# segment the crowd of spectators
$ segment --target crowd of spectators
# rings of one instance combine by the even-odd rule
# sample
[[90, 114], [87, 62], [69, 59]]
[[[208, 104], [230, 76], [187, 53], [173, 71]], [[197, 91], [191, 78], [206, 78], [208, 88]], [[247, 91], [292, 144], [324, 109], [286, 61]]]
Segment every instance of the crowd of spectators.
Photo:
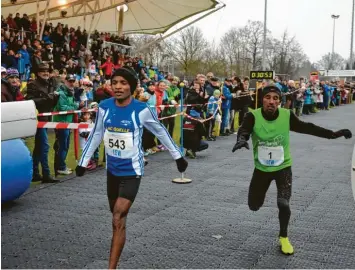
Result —
[[[182, 80], [170, 73], [162, 71], [152, 65], [144, 63], [142, 57], [131, 57], [128, 37], [92, 32], [90, 44], [86, 30], [76, 29], [60, 23], [54, 26], [50, 23], [45, 24], [42, 39], [37, 34], [37, 23], [35, 19], [30, 20], [27, 15], [16, 14], [15, 18], [10, 14], [6, 20], [2, 16], [1, 35], [1, 68], [2, 86], [1, 101], [6, 102], [26, 100], [33, 100], [39, 113], [95, 108], [101, 101], [114, 96], [111, 88], [110, 79], [115, 69], [125, 66], [135, 69], [139, 82], [133, 97], [148, 104], [164, 124], [173, 138], [180, 140], [175, 134], [175, 117], [177, 106], [183, 99], [183, 104], [191, 104], [186, 109], [187, 116], [183, 120], [184, 144], [187, 157], [196, 158], [196, 153], [208, 148], [208, 142], [216, 141], [218, 136], [228, 136], [236, 132], [236, 128], [240, 125], [246, 112], [261, 105], [261, 100], [255, 104], [260, 96], [255, 97], [255, 92], [249, 90], [249, 78], [235, 76], [223, 79], [215, 77], [213, 73], [199, 74], [191, 81]], [[298, 115], [314, 113], [318, 110], [328, 110], [330, 107], [348, 103], [351, 95], [355, 100], [354, 91], [349, 85], [338, 82], [306, 82], [302, 78], [297, 86], [294, 81], [284, 81], [279, 76], [272, 82], [263, 82], [262, 87], [274, 82], [284, 94], [281, 107], [294, 109]], [[35, 146], [33, 152], [33, 182], [57, 182], [57, 175], [69, 175], [74, 171], [67, 166], [66, 160], [71, 141], [71, 129], [55, 129], [55, 141], [53, 147], [55, 151], [54, 164], [54, 178], [48, 163], [48, 153], [50, 148], [47, 130], [38, 128], [35, 137]], [[166, 150], [157, 138], [147, 130], [143, 132], [143, 147], [146, 156]], [[70, 123], [74, 121], [73, 113], [63, 115], [37, 117], [39, 121]], [[95, 112], [79, 113], [80, 121], [92, 124], [95, 118]], [[79, 129], [80, 147], [83, 148], [91, 129]], [[99, 164], [99, 149], [97, 149], [89, 165], [88, 170], [96, 169]], [[239, 123], [234, 123], [238, 112]], [[41, 163], [42, 172], [38, 171]], [[105, 155], [101, 158], [105, 162]]]

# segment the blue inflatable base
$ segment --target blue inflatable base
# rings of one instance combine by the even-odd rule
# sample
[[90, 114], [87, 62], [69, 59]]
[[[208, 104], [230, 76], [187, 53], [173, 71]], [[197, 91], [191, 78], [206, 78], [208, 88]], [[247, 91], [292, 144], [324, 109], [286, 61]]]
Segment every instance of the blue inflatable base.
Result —
[[1, 199], [2, 203], [12, 201], [18, 199], [30, 186], [32, 180], [33, 172], [33, 167], [32, 158], [29, 150], [25, 144], [21, 139], [13, 139], [15, 140], [2, 141], [1, 144]]

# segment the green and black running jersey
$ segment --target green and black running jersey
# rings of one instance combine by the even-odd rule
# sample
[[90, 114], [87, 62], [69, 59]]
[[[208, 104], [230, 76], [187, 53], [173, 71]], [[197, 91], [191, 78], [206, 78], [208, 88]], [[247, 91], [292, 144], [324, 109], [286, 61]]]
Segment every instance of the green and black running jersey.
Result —
[[252, 111], [255, 121], [252, 134], [252, 138], [254, 157], [255, 167], [260, 170], [266, 172], [274, 172], [283, 169], [292, 165], [292, 160], [290, 152], [290, 135], [289, 137], [290, 129], [290, 111], [279, 107], [279, 115], [275, 120], [269, 121], [264, 118], [260, 109]]

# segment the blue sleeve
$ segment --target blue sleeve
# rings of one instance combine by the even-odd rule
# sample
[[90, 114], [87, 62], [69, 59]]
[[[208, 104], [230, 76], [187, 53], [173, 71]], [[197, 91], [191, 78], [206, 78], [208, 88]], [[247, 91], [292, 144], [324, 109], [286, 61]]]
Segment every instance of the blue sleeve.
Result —
[[232, 98], [232, 94], [230, 92], [229, 88], [226, 88], [224, 93], [224, 97], [225, 96], [227, 100], [231, 100]]
[[208, 101], [207, 108], [208, 113], [210, 113], [214, 111], [213, 108], [214, 110], [214, 104], [211, 102], [214, 102], [214, 97], [212, 97], [214, 96], [210, 97]]

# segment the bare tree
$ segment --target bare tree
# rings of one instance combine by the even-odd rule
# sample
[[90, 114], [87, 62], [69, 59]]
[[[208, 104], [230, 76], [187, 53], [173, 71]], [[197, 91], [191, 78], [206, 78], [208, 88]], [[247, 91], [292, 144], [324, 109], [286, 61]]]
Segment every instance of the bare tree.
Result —
[[[145, 61], [149, 64], [158, 64], [163, 67], [167, 59], [171, 62], [172, 58], [176, 64], [175, 72], [184, 75], [194, 75], [197, 73], [206, 73], [210, 71], [219, 76], [226, 76], [234, 74], [239, 75], [247, 75], [251, 69], [260, 69], [262, 48], [263, 32], [263, 26], [262, 22], [256, 21], [248, 21], [247, 25], [239, 28], [233, 27], [228, 30], [221, 38], [218, 45], [206, 41], [201, 30], [192, 26], [182, 31], [175, 36], [163, 41], [156, 43], [142, 52]], [[267, 69], [274, 70], [278, 73], [287, 74], [291, 77], [305, 72], [305, 70], [309, 70], [309, 65], [304, 66], [308, 59], [295, 37], [289, 37], [287, 31], [284, 32], [280, 39], [274, 38], [268, 30], [266, 49], [266, 59]], [[150, 36], [134, 38], [134, 47], [144, 46], [154, 38]]]
[[[165, 45], [161, 40], [160, 42], [154, 43], [150, 46], [144, 49], [139, 53], [143, 58], [144, 62], [150, 65], [160, 65], [163, 59], [162, 58], [166, 50]], [[155, 36], [145, 35], [135, 35], [130, 39], [133, 47], [134, 52], [135, 51], [142, 48], [155, 40]]]
[[321, 68], [323, 69], [330, 70], [339, 70], [344, 68], [345, 64], [345, 59], [340, 55], [336, 53], [335, 52], [333, 57], [332, 58], [332, 53], [328, 53], [328, 54], [323, 55], [321, 59], [318, 63]]
[[249, 20], [247, 24], [242, 30], [244, 40], [246, 47], [246, 49], [251, 58], [252, 62], [252, 68], [255, 69], [259, 67], [260, 67], [261, 63], [262, 44], [263, 40], [263, 30], [264, 26], [262, 22], [258, 21], [251, 21]]
[[236, 71], [239, 75], [240, 69], [240, 61], [243, 44], [242, 43], [242, 33], [241, 29], [240, 29], [233, 27], [225, 33], [222, 37], [220, 41], [220, 53], [226, 65], [228, 65], [229, 71], [231, 72]]
[[198, 28], [193, 26], [181, 31], [178, 36], [170, 39], [166, 41], [167, 47], [168, 52], [181, 67], [184, 73], [187, 74], [198, 66], [199, 61], [201, 61], [204, 55], [205, 50], [207, 45], [207, 42], [204, 37], [202, 31]]

